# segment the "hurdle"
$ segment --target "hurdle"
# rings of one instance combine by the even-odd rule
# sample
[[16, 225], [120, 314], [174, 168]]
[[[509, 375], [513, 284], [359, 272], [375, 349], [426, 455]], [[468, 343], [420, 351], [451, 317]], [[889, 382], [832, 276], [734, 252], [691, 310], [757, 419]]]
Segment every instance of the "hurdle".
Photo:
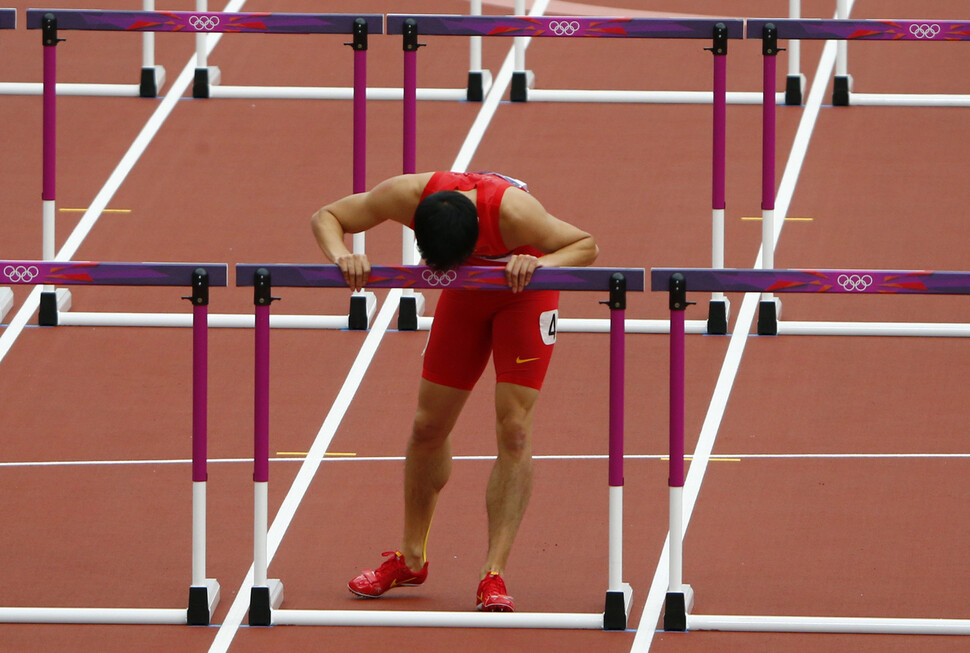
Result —
[[192, 566], [187, 609], [28, 607], [0, 608], [0, 623], [171, 624], [208, 625], [219, 600], [220, 589], [217, 580], [206, 577], [206, 486], [207, 478], [208, 308], [210, 287], [227, 285], [228, 265], [222, 264], [73, 262], [0, 260], [0, 282], [21, 285], [40, 285], [45, 284], [99, 286], [179, 286], [191, 288], [191, 295], [183, 298], [191, 301], [193, 334], [192, 359]]
[[[774, 269], [775, 194], [775, 157], [776, 139], [775, 106], [769, 99], [775, 92], [775, 60], [778, 53], [777, 39], [870, 40], [928, 40], [920, 29], [929, 24], [939, 26], [939, 39], [970, 40], [970, 22], [920, 20], [841, 20], [837, 19], [775, 20], [758, 19], [747, 21], [747, 39], [762, 39], [764, 88], [763, 92], [762, 133], [762, 268]], [[970, 325], [934, 323], [857, 323], [780, 321], [780, 300], [766, 293], [760, 302], [757, 331], [759, 335], [857, 335], [970, 337]], [[837, 83], [835, 93], [844, 93], [845, 87], [840, 91]]]
[[[352, 34], [354, 58], [353, 131], [353, 190], [360, 193], [366, 185], [366, 64], [367, 34], [383, 31], [383, 15], [328, 14], [159, 12], [31, 9], [27, 11], [27, 28], [41, 30], [44, 49], [43, 150], [43, 229], [42, 258], [49, 261], [55, 256], [57, 49], [59, 30], [83, 30], [139, 32], [301, 34]], [[45, 287], [40, 300], [39, 323], [44, 326], [70, 325], [81, 326], [190, 326], [187, 316], [175, 314], [137, 313], [93, 313], [71, 312], [71, 295], [67, 288]], [[275, 317], [273, 326], [283, 328], [367, 328], [376, 308], [376, 299], [372, 293], [356, 293], [352, 298], [348, 315], [328, 316], [295, 315]], [[251, 315], [211, 315], [210, 326], [245, 328], [253, 326]], [[198, 88], [206, 78], [205, 71], [197, 68], [194, 87]], [[364, 251], [363, 234], [354, 239], [354, 251]]]
[[[204, 49], [200, 43], [197, 47], [197, 81], [194, 91], [194, 97], [236, 98], [293, 99], [344, 100], [353, 98], [353, 89], [344, 87], [319, 87], [303, 86], [291, 87], [246, 85], [228, 86], [220, 84], [221, 73], [218, 68], [208, 66]], [[423, 100], [434, 101], [481, 101], [491, 85], [491, 72], [482, 68], [481, 39], [470, 41], [468, 82], [465, 88], [417, 88], [418, 97]], [[372, 87], [366, 89], [367, 100], [400, 101], [405, 92], [403, 88]], [[470, 15], [482, 15], [481, 0], [470, 0]], [[206, 11], [207, 0], [196, 0], [196, 10]]]
[[[541, 34], [515, 34], [515, 61], [510, 98], [513, 102], [537, 101], [544, 102], [660, 103], [701, 104], [717, 102], [716, 94], [700, 91], [669, 91], [541, 89], [535, 88], [535, 73], [527, 68], [525, 57], [527, 37]], [[797, 43], [789, 55], [789, 71], [785, 93], [779, 93], [775, 98], [778, 103], [800, 104], [806, 78], [800, 72], [800, 53]], [[587, 17], [562, 16], [549, 18], [554, 35], [567, 38], [592, 35], [583, 33], [585, 29], [583, 21], [598, 19]], [[726, 95], [727, 102], [734, 104], [758, 104], [762, 100], [757, 92], [731, 92]], [[789, 18], [800, 18], [801, 0], [789, 0]], [[654, 20], [676, 22], [706, 20], [702, 18], [651, 18], [645, 19], [628, 17], [627, 20]], [[515, 0], [513, 11], [516, 16], [525, 16], [525, 0]], [[677, 33], [676, 28], [662, 38], [696, 38]], [[698, 38], [710, 37], [709, 31]]]
[[[863, 25], [855, 26], [856, 21], [846, 22], [836, 28], [837, 36], [803, 36], [798, 38], [833, 38], [840, 39], [837, 55], [832, 101], [835, 106], [916, 106], [939, 107], [970, 107], [970, 94], [914, 94], [856, 93], [852, 91], [853, 79], [848, 70], [848, 40], [970, 41], [970, 21], [912, 20], [879, 20], [875, 21], [864, 21]], [[848, 0], [838, 0], [838, 18], [844, 20], [849, 18]], [[813, 26], [805, 29], [813, 32]]]
[[694, 600], [694, 588], [683, 583], [683, 529], [684, 450], [685, 340], [683, 326], [688, 291], [800, 293], [960, 295], [970, 294], [970, 273], [937, 271], [733, 269], [658, 269], [651, 270], [651, 291], [668, 292], [671, 324], [670, 337], [669, 489], [670, 495], [670, 570], [664, 617], [664, 629], [671, 631], [707, 630], [761, 632], [905, 634], [940, 635], [970, 635], [970, 619], [910, 619], [904, 618], [698, 615], [691, 614]]
[[[59, 83], [55, 92], [63, 96], [142, 97], [150, 98], [157, 97], [158, 91], [165, 83], [165, 67], [155, 64], [155, 47], [154, 32], [144, 32], [142, 36], [142, 62], [139, 83], [135, 84], [100, 83]], [[44, 82], [0, 82], [0, 95], [44, 95]], [[155, 11], [155, 0], [142, 0], [142, 8], [146, 11]]]
[[[269, 317], [273, 287], [347, 287], [340, 270], [334, 265], [274, 265], [236, 264], [236, 285], [254, 287], [255, 325], [254, 462], [254, 567], [248, 623], [255, 626], [288, 625], [450, 627], [563, 628], [625, 630], [632, 602], [633, 587], [623, 581], [622, 552], [624, 328], [627, 291], [643, 291], [645, 280], [644, 269], [578, 268], [543, 268], [536, 270], [528, 288], [536, 290], [595, 291], [606, 292], [611, 316], [609, 402], [609, 577], [603, 613], [523, 613], [405, 612], [393, 611], [280, 609], [284, 595], [280, 579], [268, 579], [267, 541], [269, 434], [269, 372], [270, 340]], [[457, 288], [486, 290], [508, 288], [503, 267], [470, 267], [439, 273], [422, 266], [374, 266], [368, 285], [379, 288]]]
[[[711, 39], [710, 51], [713, 57], [713, 96], [712, 178], [712, 267], [724, 267], [724, 220], [725, 202], [727, 73], [726, 62], [729, 39], [744, 38], [744, 21], [734, 19], [667, 19], [600, 17], [480, 16], [415, 14], [391, 14], [387, 16], [386, 34], [403, 34], [405, 46], [404, 173], [415, 173], [416, 105], [416, 55], [419, 35], [442, 35], [474, 37], [493, 36], [520, 38], [622, 38]], [[711, 297], [708, 321], [697, 321], [690, 325], [693, 333], [726, 334], [730, 302], [721, 293]], [[563, 318], [560, 323], [562, 331], [607, 331], [609, 327], [605, 320]], [[405, 304], [402, 297], [401, 318], [405, 329], [429, 328], [432, 318], [419, 318], [421, 311]], [[627, 332], [658, 333], [666, 330], [666, 322], [661, 320], [628, 320]], [[405, 232], [403, 259], [405, 265], [418, 263], [411, 234]]]

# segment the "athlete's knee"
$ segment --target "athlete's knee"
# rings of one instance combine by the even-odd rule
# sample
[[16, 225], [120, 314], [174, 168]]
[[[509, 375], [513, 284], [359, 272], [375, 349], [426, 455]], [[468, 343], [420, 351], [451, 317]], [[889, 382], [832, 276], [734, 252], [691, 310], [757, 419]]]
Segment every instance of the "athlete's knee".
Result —
[[413, 422], [411, 439], [413, 444], [420, 446], [439, 446], [447, 440], [451, 430], [451, 420], [431, 411], [419, 411], [416, 415]]
[[512, 413], [505, 415], [499, 416], [496, 427], [498, 444], [500, 452], [505, 455], [520, 456], [526, 456], [531, 454], [531, 429], [530, 420], [526, 415]]

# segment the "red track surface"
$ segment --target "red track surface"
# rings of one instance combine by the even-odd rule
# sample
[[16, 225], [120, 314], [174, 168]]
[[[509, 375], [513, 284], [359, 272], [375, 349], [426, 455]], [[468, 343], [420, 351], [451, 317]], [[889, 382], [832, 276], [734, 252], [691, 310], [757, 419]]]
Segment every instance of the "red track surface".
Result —
[[[750, 338], [718, 434], [711, 462], [687, 533], [684, 571], [700, 614], [802, 615], [967, 618], [966, 511], [970, 480], [965, 457], [890, 458], [881, 454], [964, 454], [967, 343], [964, 339], [790, 337]], [[6, 606], [183, 607], [190, 578], [190, 332], [186, 329], [27, 327], [0, 363], [0, 508]], [[104, 213], [73, 258], [112, 261], [315, 262], [319, 260], [307, 219], [323, 202], [351, 191], [350, 104], [336, 101], [186, 100], [180, 102], [108, 205], [131, 213]], [[526, 180], [551, 211], [595, 233], [603, 266], [700, 267], [710, 264], [710, 106], [507, 103], [500, 106], [469, 168], [501, 170]], [[823, 107], [814, 131], [788, 216], [814, 218], [785, 226], [776, 256], [776, 266], [966, 269], [963, 241], [968, 109]], [[324, 460], [270, 564], [270, 576], [284, 580], [287, 609], [469, 610], [484, 549], [484, 487], [489, 461], [460, 459], [436, 513], [428, 585], [373, 604], [352, 599], [345, 582], [399, 540], [400, 461]], [[538, 462], [535, 493], [507, 573], [510, 589], [523, 611], [594, 612], [601, 610], [606, 581], [606, 461], [581, 457], [606, 453], [607, 346], [603, 335], [563, 334], [539, 410], [535, 454], [572, 457]], [[635, 591], [628, 632], [276, 627], [238, 629], [229, 650], [630, 651], [656, 627], [656, 612], [641, 618], [666, 535], [667, 338], [640, 334], [627, 338], [627, 454], [626, 474], [624, 575]], [[210, 331], [210, 458], [241, 460], [209, 464], [208, 575], [221, 581], [222, 599], [210, 628], [171, 626], [0, 625], [0, 651], [208, 650], [252, 562], [252, 334], [248, 329]], [[710, 89], [710, 56], [700, 43], [536, 40], [527, 56], [541, 88]], [[364, 333], [278, 330], [273, 332], [271, 453], [308, 451], [365, 338]], [[58, 208], [89, 206], [160, 101], [139, 99], [63, 97], [58, 101]], [[411, 416], [425, 334], [388, 332], [328, 450], [361, 458], [401, 456]], [[41, 98], [2, 96], [0, 118], [6, 127], [0, 159], [0, 259], [40, 258]], [[209, 60], [222, 69], [223, 83], [351, 85], [350, 51], [340, 37], [225, 36]], [[849, 49], [856, 91], [963, 93], [963, 44], [855, 43]], [[760, 243], [760, 207], [760, 106], [728, 107], [727, 266], [753, 266]], [[656, 632], [652, 651], [961, 651], [968, 641], [957, 637]], [[784, 319], [970, 322], [965, 302], [951, 298], [784, 297]], [[59, 47], [59, 80], [134, 83], [141, 41], [132, 35], [71, 32]], [[427, 101], [418, 108], [418, 170], [450, 167], [481, 105]], [[709, 407], [729, 338], [688, 338], [687, 450], [692, 450]], [[73, 290], [74, 310], [188, 312], [180, 290], [87, 288]], [[368, 186], [401, 170], [401, 104], [369, 103]], [[40, 33], [23, 29], [25, 4], [16, 3], [21, 30], [0, 33], [0, 81], [40, 81]], [[419, 86], [454, 87], [465, 83], [466, 40], [438, 36], [419, 52]], [[486, 375], [455, 432], [455, 456], [493, 455], [490, 376]], [[853, 18], [966, 18], [964, 3], [947, 0], [928, 9], [900, 1], [858, 0]], [[762, 80], [759, 42], [730, 43], [729, 90], [758, 91]], [[369, 86], [400, 86], [400, 41], [390, 36], [371, 38]], [[274, 313], [343, 312], [344, 292], [287, 290]], [[353, 2], [361, 13], [463, 13], [464, 1]], [[193, 38], [159, 34], [156, 54], [172, 83], [193, 53]], [[803, 108], [778, 107], [778, 177], [780, 181]], [[301, 463], [279, 459], [271, 464], [270, 519], [275, 515]], [[368, 252], [377, 262], [399, 263], [399, 231], [391, 228], [369, 235]], [[212, 289], [212, 313], [250, 313], [251, 290]], [[347, 2], [265, 2], [244, 10], [347, 13]], [[563, 299], [564, 316], [606, 318], [600, 299], [585, 293]], [[788, 3], [751, 0], [730, 4], [733, 17], [784, 16]], [[665, 318], [664, 295], [631, 295], [628, 318]], [[716, 15], [719, 2], [651, 3], [650, 10]], [[497, 73], [512, 41], [485, 42], [485, 67]], [[823, 44], [805, 43], [801, 64], [811, 86]], [[58, 248], [74, 229], [79, 213], [58, 213]], [[804, 17], [832, 17], [835, 3], [807, 2]], [[606, 0], [587, 0], [604, 14], [624, 14]], [[704, 319], [706, 298], [697, 297], [688, 319]], [[20, 287], [8, 323], [29, 294]], [[861, 454], [852, 458], [821, 459], [814, 454]], [[134, 8], [116, 0], [97, 8]], [[184, 1], [158, 8], [192, 9]]]

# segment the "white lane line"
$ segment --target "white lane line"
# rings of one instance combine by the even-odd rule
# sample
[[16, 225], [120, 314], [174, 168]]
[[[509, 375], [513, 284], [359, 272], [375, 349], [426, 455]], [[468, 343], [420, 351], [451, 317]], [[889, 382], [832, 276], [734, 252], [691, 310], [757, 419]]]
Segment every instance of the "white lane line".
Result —
[[[811, 453], [721, 454], [711, 457], [711, 461], [726, 460], [749, 461], [768, 460], [933, 460], [970, 459], [970, 453]], [[0, 462], [0, 468], [121, 466], [191, 465], [192, 459], [163, 459], [28, 461], [16, 461]], [[405, 461], [403, 456], [350, 456], [330, 457], [325, 453], [321, 463], [397, 463]], [[595, 461], [608, 460], [609, 456], [605, 454], [551, 454], [533, 456], [534, 461]], [[624, 459], [628, 461], [644, 460], [661, 462], [668, 459], [668, 454], [625, 454]], [[211, 465], [224, 464], [253, 464], [253, 458], [210, 458], [206, 462]], [[495, 461], [495, 455], [465, 455], [453, 457], [454, 462]], [[306, 455], [269, 458], [271, 463], [302, 463], [309, 451]]]
[[[687, 529], [732, 387], [737, 374], [741, 358], [760, 298], [760, 294], [745, 294], [708, 411], [705, 418], [685, 483], [683, 529]], [[836, 42], [830, 40], [824, 47], [814, 79], [776, 197], [776, 215], [783, 218], [787, 214], [818, 115], [827, 84], [835, 64]], [[669, 578], [669, 531], [668, 533], [637, 628], [631, 652], [642, 653], [649, 651], [663, 607]], [[778, 241], [786, 220], [780, 219], [775, 222], [774, 243]], [[761, 248], [754, 268], [760, 267], [763, 253]]]

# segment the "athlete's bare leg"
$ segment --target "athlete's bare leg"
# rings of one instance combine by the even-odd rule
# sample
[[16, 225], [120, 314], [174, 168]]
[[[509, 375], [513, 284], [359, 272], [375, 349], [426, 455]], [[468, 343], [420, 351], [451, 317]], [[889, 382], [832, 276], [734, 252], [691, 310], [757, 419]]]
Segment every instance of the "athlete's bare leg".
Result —
[[419, 388], [418, 405], [411, 436], [407, 446], [404, 485], [404, 530], [401, 551], [409, 568], [415, 571], [420, 570], [426, 559], [426, 543], [436, 503], [440, 492], [447, 482], [451, 472], [452, 461], [449, 436], [468, 397], [470, 392], [445, 386], [421, 379]]
[[533, 476], [532, 459], [532, 422], [539, 391], [528, 387], [507, 383], [497, 383], [495, 400], [496, 406], [496, 431], [498, 447], [498, 456], [490, 477], [486, 494], [486, 501], [489, 523], [489, 546], [486, 561], [481, 574], [481, 578], [490, 572], [503, 573], [516, 535], [531, 494]]

